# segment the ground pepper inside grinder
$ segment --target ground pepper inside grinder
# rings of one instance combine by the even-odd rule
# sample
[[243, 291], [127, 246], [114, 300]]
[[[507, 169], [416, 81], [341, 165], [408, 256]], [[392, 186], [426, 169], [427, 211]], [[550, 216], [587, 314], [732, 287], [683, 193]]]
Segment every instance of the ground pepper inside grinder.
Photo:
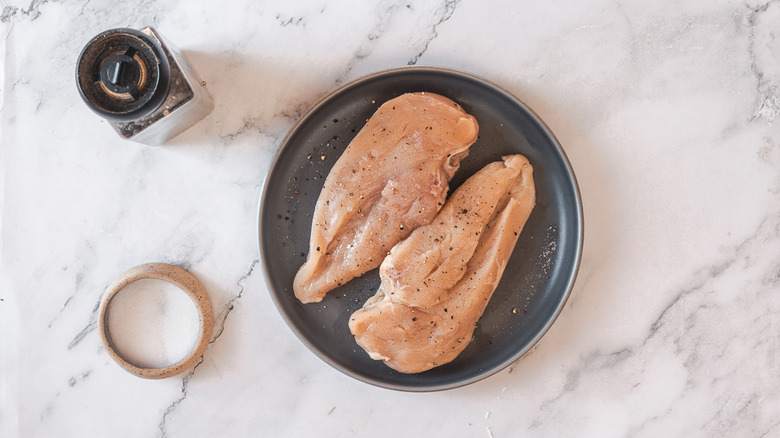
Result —
[[83, 99], [92, 110], [107, 120], [121, 137], [138, 142], [153, 145], [159, 145], [187, 129], [210, 113], [213, 108], [213, 102], [205, 86], [183, 57], [180, 52], [151, 27], [146, 27], [140, 31], [126, 28], [108, 30], [96, 36], [85, 46], [78, 59], [76, 78], [79, 91]]

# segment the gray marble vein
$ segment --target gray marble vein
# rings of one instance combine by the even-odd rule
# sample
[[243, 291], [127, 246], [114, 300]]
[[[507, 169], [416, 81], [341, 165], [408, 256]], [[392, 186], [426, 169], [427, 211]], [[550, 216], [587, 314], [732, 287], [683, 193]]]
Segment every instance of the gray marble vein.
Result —
[[187, 373], [182, 380], [181, 388], [179, 397], [170, 404], [164, 411], [158, 426], [160, 438], [168, 438], [167, 425], [169, 416], [175, 411], [179, 404], [185, 400], [187, 396], [187, 390], [190, 380], [195, 373], [195, 370], [204, 362], [202, 357], [191, 370], [187, 372]]
[[[761, 117], [771, 122], [780, 114], [780, 100], [778, 88], [780, 85], [780, 81], [772, 75], [765, 75], [764, 70], [760, 56], [757, 52], [757, 32], [763, 33], [767, 33], [767, 29], [761, 26], [762, 18], [770, 7], [775, 8], [780, 8], [777, 2], [773, 0], [756, 7], [748, 6], [749, 12], [747, 16], [747, 22], [749, 29], [748, 46], [748, 50], [750, 58], [750, 67], [756, 79], [756, 108], [754, 112], [753, 119]], [[763, 53], [765, 47], [762, 43], [758, 49], [758, 52]], [[765, 42], [762, 37], [761, 42]]]
[[88, 335], [96, 329], [98, 325], [97, 317], [99, 312], [100, 303], [100, 299], [98, 299], [90, 313], [87, 325], [82, 328], [73, 338], [67, 345], [67, 349], [71, 350], [82, 342], [85, 338]]
[[457, 6], [462, 0], [445, 0], [439, 9], [435, 12], [436, 22], [431, 26], [430, 31], [426, 39], [424, 40], [422, 49], [408, 60], [408, 65], [416, 65], [421, 57], [423, 56], [428, 49], [429, 44], [438, 36], [438, 27], [451, 18]]
[[352, 71], [356, 64], [372, 54], [376, 41], [382, 36], [392, 19], [395, 12], [402, 7], [401, 2], [395, 1], [383, 1], [378, 6], [375, 24], [359, 47], [347, 62], [344, 71], [338, 76], [334, 82], [336, 86], [342, 85]]
[[234, 309], [236, 305], [241, 299], [244, 293], [246, 281], [253, 273], [260, 261], [259, 259], [252, 260], [252, 262], [248, 270], [237, 282], [238, 292], [224, 304], [223, 309], [218, 312], [215, 312], [215, 317], [214, 332], [210, 341], [210, 343], [216, 342], [220, 337], [224, 331], [227, 320], [230, 314]]

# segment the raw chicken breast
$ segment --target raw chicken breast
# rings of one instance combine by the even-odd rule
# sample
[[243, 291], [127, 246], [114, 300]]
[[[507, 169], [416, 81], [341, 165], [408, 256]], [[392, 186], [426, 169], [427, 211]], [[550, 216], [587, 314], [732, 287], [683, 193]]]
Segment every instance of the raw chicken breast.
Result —
[[469, 343], [477, 321], [481, 316], [501, 277], [518, 238], [535, 204], [535, 191], [531, 165], [523, 155], [512, 155], [490, 164], [468, 179], [450, 198], [431, 224], [419, 228], [407, 239], [395, 246], [380, 267], [381, 285], [376, 295], [350, 317], [349, 327], [359, 345], [375, 360], [383, 360], [390, 367], [403, 373], [418, 373], [452, 361]]
[[410, 93], [394, 98], [381, 106], [348, 146], [329, 173], [315, 207], [308, 257], [294, 279], [294, 293], [303, 303], [320, 302], [328, 291], [378, 266], [394, 245], [420, 226], [429, 223], [445, 202], [449, 182], [469, 148], [477, 140], [478, 128], [476, 120], [450, 99], [431, 93]]

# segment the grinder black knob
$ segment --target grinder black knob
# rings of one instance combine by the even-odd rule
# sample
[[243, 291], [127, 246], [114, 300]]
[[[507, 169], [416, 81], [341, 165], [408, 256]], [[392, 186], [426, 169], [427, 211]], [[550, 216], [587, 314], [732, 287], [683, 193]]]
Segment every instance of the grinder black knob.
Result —
[[82, 98], [93, 111], [107, 119], [117, 121], [131, 121], [153, 113], [165, 100], [169, 92], [171, 79], [168, 60], [158, 42], [136, 29], [120, 28], [103, 32], [92, 39], [81, 52], [77, 66], [77, 85]]

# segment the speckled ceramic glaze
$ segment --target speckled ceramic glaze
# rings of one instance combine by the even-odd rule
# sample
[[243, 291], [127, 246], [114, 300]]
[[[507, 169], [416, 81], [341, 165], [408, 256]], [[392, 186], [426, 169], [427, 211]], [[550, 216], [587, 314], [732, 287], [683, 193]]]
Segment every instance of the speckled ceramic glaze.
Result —
[[[211, 337], [214, 321], [211, 303], [204, 287], [193, 275], [180, 267], [164, 263], [150, 263], [134, 267], [126, 271], [110, 284], [106, 290], [100, 304], [98, 323], [100, 335], [106, 350], [113, 360], [127, 371], [140, 377], [151, 379], [161, 379], [177, 375], [191, 368], [203, 354]], [[112, 341], [108, 323], [108, 312], [111, 301], [121, 290], [131, 283], [141, 279], [155, 279], [165, 281], [175, 285], [187, 294], [194, 302], [198, 310], [200, 322], [199, 326], [200, 332], [193, 350], [181, 360], [169, 366], [161, 368], [143, 368], [132, 363], [119, 354]]]

